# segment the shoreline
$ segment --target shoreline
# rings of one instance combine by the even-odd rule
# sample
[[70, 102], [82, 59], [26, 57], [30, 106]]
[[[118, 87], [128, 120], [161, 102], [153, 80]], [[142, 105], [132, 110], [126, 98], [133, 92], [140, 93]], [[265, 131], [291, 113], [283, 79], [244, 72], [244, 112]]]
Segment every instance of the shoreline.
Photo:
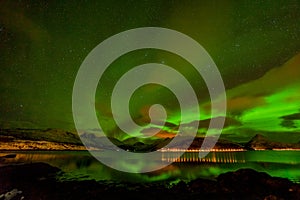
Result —
[[[76, 151], [87, 151], [85, 152], [94, 151], [106, 151], [104, 150], [113, 151], [117, 151], [113, 149], [88, 149], [83, 146], [78, 146], [78, 148], [74, 147], [74, 148], [67, 149], [69, 148], [56, 148], [58, 149], [50, 148], [35, 148], [37, 147], [31, 148], [24, 148], [26, 149], [20, 148], [10, 148], [1, 149], [1, 143], [0, 145], [0, 153], [3, 152], [39, 152], [37, 151], [45, 152], [49, 152], [54, 151], [52, 152], [57, 152], [61, 151], [64, 152], [71, 151], [69, 152]], [[156, 150], [162, 153], [169, 153], [167, 152], [174, 153], [179, 152], [192, 153], [211, 152], [217, 153], [221, 153], [240, 152], [248, 152], [255, 151], [259, 152], [268, 151], [300, 151], [300, 149], [294, 149], [288, 148], [290, 149], [260, 149], [246, 150], [248, 149], [242, 150], [220, 149], [214, 149], [210, 151], [209, 150], [205, 151], [193, 150], [182, 151], [164, 150]]]

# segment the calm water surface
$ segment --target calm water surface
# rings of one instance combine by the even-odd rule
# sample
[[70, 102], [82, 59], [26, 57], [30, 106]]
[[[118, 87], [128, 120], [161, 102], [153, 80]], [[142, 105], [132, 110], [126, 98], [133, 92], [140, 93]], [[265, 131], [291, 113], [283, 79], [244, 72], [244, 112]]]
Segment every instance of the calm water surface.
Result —
[[[234, 171], [241, 168], [251, 168], [258, 171], [262, 171], [274, 176], [287, 178], [295, 182], [300, 182], [300, 151], [253, 151], [231, 152], [211, 152], [204, 158], [199, 159], [198, 153], [194, 152], [186, 153], [178, 159], [178, 152], [161, 152], [162, 154], [160, 162], [165, 162], [170, 163], [166, 168], [149, 173], [130, 173], [120, 172], [104, 165], [94, 158], [86, 151], [33, 151], [21, 152], [1, 152], [0, 156], [6, 155], [12, 153], [16, 154], [16, 158], [10, 158], [0, 161], [0, 165], [39, 162], [44, 162], [61, 169], [64, 173], [57, 176], [61, 180], [85, 180], [90, 179], [110, 181], [132, 181], [145, 182], [165, 180], [177, 180], [179, 179], [189, 181], [197, 178], [214, 179], [220, 174], [230, 171]], [[134, 165], [131, 167], [139, 167]]]

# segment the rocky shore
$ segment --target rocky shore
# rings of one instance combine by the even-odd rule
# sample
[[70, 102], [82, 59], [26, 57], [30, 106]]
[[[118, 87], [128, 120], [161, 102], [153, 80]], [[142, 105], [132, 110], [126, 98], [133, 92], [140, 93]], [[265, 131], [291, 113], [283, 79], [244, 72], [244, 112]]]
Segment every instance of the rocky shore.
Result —
[[41, 141], [21, 140], [11, 140], [13, 141], [0, 142], [0, 150], [3, 151], [10, 151], [23, 150], [21, 151], [28, 150], [48, 150], [46, 151], [53, 150], [66, 150], [71, 151], [75, 150], [78, 151], [82, 150], [86, 150], [86, 148], [82, 145], [73, 144], [67, 143], [51, 142], [47, 141]]
[[70, 132], [57, 129], [0, 129], [0, 150], [3, 151], [29, 150], [86, 150], [86, 149], [81, 142], [77, 134]]
[[272, 177], [265, 173], [257, 172], [251, 169], [243, 169], [219, 175], [216, 180], [209, 180], [197, 179], [187, 183], [180, 181], [174, 185], [169, 182], [134, 183], [130, 182], [97, 182], [92, 180], [86, 181], [58, 181], [56, 178], [57, 174], [64, 173], [59, 169], [44, 163], [33, 163], [31, 164], [25, 164], [5, 166], [0, 168], [0, 200], [13, 200], [27, 199], [36, 200], [45, 200], [76, 199], [80, 200], [89, 199], [124, 199], [122, 198], [150, 200], [155, 199], [258, 199], [267, 200], [290, 199], [300, 199], [300, 185], [292, 182], [287, 179]]

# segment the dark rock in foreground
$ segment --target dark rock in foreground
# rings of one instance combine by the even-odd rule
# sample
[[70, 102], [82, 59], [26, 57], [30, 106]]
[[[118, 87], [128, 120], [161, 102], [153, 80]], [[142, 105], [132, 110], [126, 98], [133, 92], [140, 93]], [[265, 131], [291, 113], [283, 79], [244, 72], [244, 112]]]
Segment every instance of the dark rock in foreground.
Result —
[[258, 172], [254, 170], [250, 169], [241, 169], [234, 172], [230, 172], [223, 174], [219, 175], [217, 179], [218, 185], [219, 190], [223, 193], [231, 194], [237, 197], [244, 194], [248, 194], [247, 196], [251, 199], [255, 199], [258, 197], [271, 196], [269, 195], [275, 196], [279, 199], [300, 199], [300, 186], [293, 183], [287, 179], [284, 178], [272, 177], [266, 173], [262, 172]]
[[188, 183], [182, 181], [175, 185], [171, 186], [167, 182], [139, 183], [119, 183], [88, 181], [68, 181], [60, 182], [55, 179], [56, 173], [62, 173], [59, 169], [43, 163], [35, 163], [20, 165], [0, 167], [0, 199], [5, 199], [5, 195], [15, 195], [12, 199], [29, 199], [33, 200], [38, 199], [44, 200], [61, 199], [119, 199], [127, 198], [148, 200], [157, 199], [250, 199], [300, 199], [300, 185], [293, 183], [287, 179], [272, 177], [265, 173], [258, 172], [251, 169], [241, 169], [234, 172], [230, 172], [220, 175], [215, 181], [211, 180], [196, 179]]

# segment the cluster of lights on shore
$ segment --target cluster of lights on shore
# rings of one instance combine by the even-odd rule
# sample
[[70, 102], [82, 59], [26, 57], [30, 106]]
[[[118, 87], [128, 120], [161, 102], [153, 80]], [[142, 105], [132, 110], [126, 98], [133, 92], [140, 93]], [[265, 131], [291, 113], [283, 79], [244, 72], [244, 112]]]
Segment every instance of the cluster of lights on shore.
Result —
[[246, 150], [241, 148], [235, 149], [188, 149], [172, 148], [161, 148], [163, 149], [159, 149], [158, 151], [165, 152], [233, 152], [246, 151]]

